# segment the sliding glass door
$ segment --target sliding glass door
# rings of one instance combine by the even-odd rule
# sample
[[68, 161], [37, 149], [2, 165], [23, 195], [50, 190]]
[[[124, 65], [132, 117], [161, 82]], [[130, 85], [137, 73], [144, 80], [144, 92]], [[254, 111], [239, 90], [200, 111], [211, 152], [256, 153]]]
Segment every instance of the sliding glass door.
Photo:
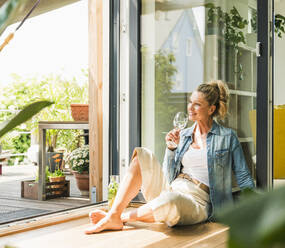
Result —
[[[180, 111], [187, 112], [187, 105], [190, 95], [200, 83], [217, 79], [225, 81], [230, 89], [230, 96], [229, 115], [221, 124], [235, 130], [241, 143], [247, 163], [254, 178], [256, 179], [257, 149], [257, 129], [261, 130], [262, 127], [257, 125], [257, 96], [258, 92], [257, 79], [264, 75], [259, 66], [259, 77], [257, 71], [259, 51], [257, 47], [258, 15], [258, 5], [256, 0], [249, 0], [239, 1], [235, 0], [213, 1], [209, 2], [189, 0], [169, 1], [141, 0], [141, 9], [140, 27], [141, 63], [141, 145], [147, 147], [152, 150], [161, 162], [165, 151], [165, 134], [173, 128], [173, 119], [176, 113]], [[271, 81], [268, 76], [264, 87], [259, 88], [268, 96], [268, 85]], [[261, 172], [260, 179], [265, 185], [268, 173]], [[258, 111], [262, 112], [261, 107], [267, 113], [269, 107], [267, 103], [260, 106]], [[270, 59], [266, 57], [264, 63]], [[268, 73], [268, 63], [267, 68], [265, 73]], [[265, 16], [263, 20], [268, 21]]]

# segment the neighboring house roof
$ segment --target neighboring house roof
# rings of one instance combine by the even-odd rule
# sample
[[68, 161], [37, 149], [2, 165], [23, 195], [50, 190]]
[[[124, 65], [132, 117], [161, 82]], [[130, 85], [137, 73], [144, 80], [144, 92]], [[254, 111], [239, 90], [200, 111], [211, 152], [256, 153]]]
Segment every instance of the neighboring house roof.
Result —
[[173, 79], [177, 83], [172, 87], [172, 92], [175, 93], [192, 92], [203, 80], [204, 69], [203, 56], [203, 49], [204, 45], [199, 31], [196, 22], [192, 9], [182, 11], [180, 16], [173, 28], [169, 30], [168, 36], [164, 42], [161, 46], [160, 49], [168, 51], [173, 52], [176, 59], [175, 65], [177, 69], [177, 72]]
[[172, 30], [173, 30], [183, 13], [183, 10], [177, 10], [173, 11], [165, 12], [160, 11], [156, 11], [155, 16], [155, 30], [160, 30], [156, 32], [158, 33], [152, 35], [156, 35], [155, 40], [155, 49], [156, 51], [160, 49], [169, 37]]

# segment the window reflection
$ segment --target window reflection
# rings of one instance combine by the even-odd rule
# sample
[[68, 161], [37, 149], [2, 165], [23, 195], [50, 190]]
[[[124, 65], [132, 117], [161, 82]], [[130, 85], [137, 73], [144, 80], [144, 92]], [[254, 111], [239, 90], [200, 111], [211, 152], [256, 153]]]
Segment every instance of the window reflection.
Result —
[[141, 31], [142, 59], [142, 145], [151, 149], [162, 162], [165, 149], [164, 135], [173, 127], [172, 121], [175, 114], [180, 111], [186, 112], [188, 99], [191, 94], [200, 83], [214, 79], [219, 79], [228, 83], [231, 95], [230, 108], [230, 114], [223, 124], [236, 130], [246, 154], [247, 161], [254, 176], [254, 159], [255, 151], [254, 140], [256, 129], [255, 124], [250, 122], [250, 115], [255, 115], [256, 99], [256, 56], [255, 52], [256, 36], [256, 1], [211, 1], [206, 4], [202, 1], [159, 1], [142, 1]]

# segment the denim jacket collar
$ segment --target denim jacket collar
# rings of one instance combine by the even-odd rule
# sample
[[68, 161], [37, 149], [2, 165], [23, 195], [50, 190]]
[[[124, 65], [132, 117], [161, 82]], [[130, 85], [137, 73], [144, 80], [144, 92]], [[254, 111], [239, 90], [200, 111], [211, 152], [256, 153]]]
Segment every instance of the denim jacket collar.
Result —
[[220, 134], [220, 130], [219, 125], [214, 119], [213, 122], [211, 130], [208, 132], [211, 133], [218, 135]]
[[[210, 132], [209, 130], [209, 133], [212, 133], [218, 135], [220, 134], [219, 125], [214, 119], [213, 122]], [[193, 135], [193, 132], [197, 124], [195, 121], [194, 125], [193, 125], [188, 129], [185, 131], [184, 136], [188, 137]]]

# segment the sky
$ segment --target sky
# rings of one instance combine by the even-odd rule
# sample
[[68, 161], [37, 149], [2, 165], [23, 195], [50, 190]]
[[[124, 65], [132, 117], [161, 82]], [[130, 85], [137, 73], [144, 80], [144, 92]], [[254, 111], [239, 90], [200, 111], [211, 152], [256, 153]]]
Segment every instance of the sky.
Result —
[[[83, 0], [78, 2], [50, 12], [34, 17], [27, 19], [23, 26], [16, 32], [14, 37], [6, 47], [0, 52], [0, 85], [7, 85], [12, 81], [11, 73], [15, 73], [24, 77], [30, 77], [51, 74], [59, 74], [66, 78], [76, 77], [80, 80], [82, 76], [81, 70], [87, 68], [88, 62], [88, 0]], [[17, 23], [8, 27], [0, 37], [1, 44], [10, 32], [14, 31], [17, 25]]]

